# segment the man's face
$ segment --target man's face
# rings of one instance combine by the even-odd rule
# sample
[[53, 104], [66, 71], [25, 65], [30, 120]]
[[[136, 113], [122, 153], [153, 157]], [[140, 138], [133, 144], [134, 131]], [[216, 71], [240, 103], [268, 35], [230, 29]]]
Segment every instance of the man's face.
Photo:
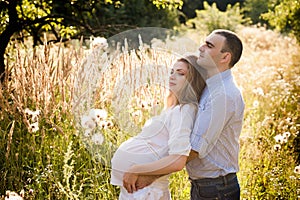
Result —
[[220, 62], [223, 55], [223, 53], [221, 52], [223, 45], [225, 41], [225, 37], [222, 36], [217, 34], [211, 33], [206, 39], [205, 43], [201, 45], [199, 49], [200, 53], [197, 63], [204, 68], [209, 70], [210, 69], [215, 68], [220, 66]]

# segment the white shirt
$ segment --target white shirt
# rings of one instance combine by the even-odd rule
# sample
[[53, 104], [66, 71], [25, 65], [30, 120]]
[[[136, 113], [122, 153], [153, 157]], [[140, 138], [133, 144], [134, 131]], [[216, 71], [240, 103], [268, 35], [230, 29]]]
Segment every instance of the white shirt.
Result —
[[[152, 162], [169, 155], [184, 155], [188, 156], [191, 149], [190, 140], [190, 135], [192, 131], [196, 113], [195, 108], [187, 104], [183, 106], [177, 106], [167, 109], [158, 116], [152, 118], [146, 122], [141, 132], [136, 136], [122, 143], [114, 155], [112, 161], [111, 184], [123, 186], [122, 182], [124, 173], [128, 168], [134, 164], [140, 164]], [[168, 181], [163, 180], [166, 184], [164, 185], [168, 186]]]
[[192, 149], [198, 152], [198, 157], [188, 163], [186, 167], [191, 179], [208, 178], [213, 178], [235, 172], [239, 170], [238, 162], [239, 150], [239, 138], [242, 127], [244, 108], [244, 102], [240, 91], [234, 81], [230, 70], [225, 71], [215, 75], [206, 80], [207, 85], [203, 92], [199, 103], [199, 107], [193, 131], [191, 135], [191, 141]]

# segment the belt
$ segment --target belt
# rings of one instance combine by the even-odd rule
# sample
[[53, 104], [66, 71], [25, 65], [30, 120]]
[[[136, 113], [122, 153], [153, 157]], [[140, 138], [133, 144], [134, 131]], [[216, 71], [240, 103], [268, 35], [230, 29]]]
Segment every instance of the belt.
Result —
[[230, 173], [224, 176], [220, 176], [215, 178], [207, 178], [193, 179], [195, 180], [191, 179], [189, 180], [193, 183], [195, 183], [199, 185], [207, 185], [222, 184], [226, 185], [231, 181], [237, 177], [236, 174], [237, 173]]

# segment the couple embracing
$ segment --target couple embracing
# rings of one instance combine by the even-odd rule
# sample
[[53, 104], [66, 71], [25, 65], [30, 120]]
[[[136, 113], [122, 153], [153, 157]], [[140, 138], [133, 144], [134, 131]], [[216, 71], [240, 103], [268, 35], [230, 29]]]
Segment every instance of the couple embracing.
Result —
[[170, 174], [186, 167], [191, 183], [190, 200], [213, 199], [240, 199], [240, 189], [236, 173], [238, 172], [239, 138], [242, 127], [244, 108], [244, 102], [240, 91], [233, 80], [231, 69], [240, 59], [243, 47], [241, 41], [234, 32], [226, 30], [214, 30], [206, 39], [205, 43], [199, 47], [200, 56], [188, 56], [178, 59], [173, 66], [169, 79], [169, 94], [166, 100], [166, 105], [161, 114], [152, 118], [144, 126], [139, 134], [122, 143], [114, 155], [112, 161], [111, 184], [120, 186], [119, 200], [170, 200], [171, 196], [168, 187], [169, 183], [168, 178]]

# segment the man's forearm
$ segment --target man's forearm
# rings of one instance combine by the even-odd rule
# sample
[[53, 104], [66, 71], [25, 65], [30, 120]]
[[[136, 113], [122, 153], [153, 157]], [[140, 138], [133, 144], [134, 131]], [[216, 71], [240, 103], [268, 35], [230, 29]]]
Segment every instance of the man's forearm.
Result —
[[148, 186], [154, 182], [154, 181], [162, 176], [165, 176], [163, 175], [140, 175], [138, 178], [138, 179], [136, 183], [136, 187], [137, 189], [141, 189], [147, 186]]

